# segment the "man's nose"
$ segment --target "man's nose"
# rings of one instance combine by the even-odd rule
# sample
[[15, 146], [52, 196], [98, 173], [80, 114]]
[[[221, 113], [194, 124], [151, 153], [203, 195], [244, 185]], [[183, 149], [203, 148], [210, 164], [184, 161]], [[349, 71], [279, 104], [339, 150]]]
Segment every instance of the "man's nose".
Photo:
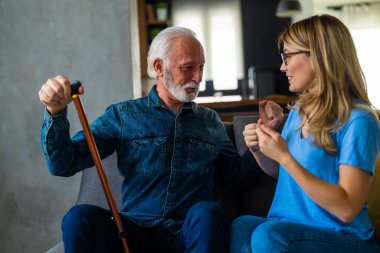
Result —
[[202, 81], [203, 75], [203, 70], [198, 68], [199, 69], [196, 69], [193, 73], [193, 80], [198, 83], [200, 83]]

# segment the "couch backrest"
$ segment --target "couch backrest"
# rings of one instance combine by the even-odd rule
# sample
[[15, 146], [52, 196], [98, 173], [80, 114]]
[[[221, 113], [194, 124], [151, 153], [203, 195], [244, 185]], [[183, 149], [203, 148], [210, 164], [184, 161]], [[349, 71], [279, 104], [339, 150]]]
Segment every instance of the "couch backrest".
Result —
[[[90, 204], [99, 206], [104, 208], [109, 209], [105, 194], [99, 178], [98, 173], [95, 167], [90, 167], [92, 168], [85, 169], [82, 173], [80, 188], [77, 200], [77, 204]], [[117, 168], [117, 157], [116, 152], [102, 161], [107, 180], [109, 184], [111, 191], [113, 197], [119, 210], [121, 207], [122, 200], [121, 195], [121, 187], [123, 178]]]
[[368, 200], [368, 213], [375, 228], [375, 236], [380, 246], [380, 152], [377, 157], [377, 161], [375, 167], [375, 171]]

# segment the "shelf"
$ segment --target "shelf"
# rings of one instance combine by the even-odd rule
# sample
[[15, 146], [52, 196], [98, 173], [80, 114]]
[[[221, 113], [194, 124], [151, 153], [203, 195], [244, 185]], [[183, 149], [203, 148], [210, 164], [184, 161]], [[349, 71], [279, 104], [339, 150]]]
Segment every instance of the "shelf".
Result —
[[[169, 26], [170, 26], [170, 12], [171, 0], [139, 0], [138, 3], [139, 28], [140, 46], [141, 78], [143, 79], [148, 77], [146, 72], [147, 66], [146, 59], [150, 44], [154, 37], [162, 30]], [[160, 11], [159, 9], [165, 9]]]
[[168, 21], [170, 20], [160, 20], [154, 19], [156, 20], [148, 20], [146, 21], [147, 25], [152, 26], [157, 25], [168, 26], [170, 22]]

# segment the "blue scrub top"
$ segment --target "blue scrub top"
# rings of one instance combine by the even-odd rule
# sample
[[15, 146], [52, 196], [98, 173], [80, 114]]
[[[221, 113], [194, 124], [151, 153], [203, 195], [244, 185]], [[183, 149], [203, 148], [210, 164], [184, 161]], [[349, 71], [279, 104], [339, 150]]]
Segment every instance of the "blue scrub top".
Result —
[[[369, 172], [373, 175], [377, 155], [380, 148], [379, 125], [372, 115], [367, 111], [360, 109], [354, 109], [351, 113], [349, 121], [333, 135], [333, 139], [336, 145], [338, 152], [333, 155], [329, 154], [323, 149], [313, 143], [313, 136], [311, 135], [306, 138], [302, 138], [300, 129], [301, 119], [297, 111], [293, 110], [290, 113], [282, 132], [282, 136], [288, 144], [289, 150], [296, 160], [305, 168], [317, 177], [333, 184], [338, 184], [339, 178], [339, 164], [345, 164], [352, 165]], [[346, 223], [324, 209], [314, 202], [300, 187], [286, 170], [280, 164], [280, 171], [275, 196], [270, 211], [268, 215], [268, 219], [284, 220], [339, 231], [346, 233], [354, 234], [363, 239], [369, 239], [372, 235], [374, 230], [367, 212], [368, 207], [366, 202], [359, 214], [353, 221]]]

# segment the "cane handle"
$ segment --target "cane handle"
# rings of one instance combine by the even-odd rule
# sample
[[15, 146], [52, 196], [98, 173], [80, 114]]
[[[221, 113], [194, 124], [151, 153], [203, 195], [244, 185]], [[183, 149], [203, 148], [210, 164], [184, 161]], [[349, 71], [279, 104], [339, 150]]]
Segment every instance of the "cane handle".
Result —
[[76, 95], [80, 94], [79, 93], [79, 87], [83, 86], [82, 85], [82, 83], [78, 80], [75, 81], [75, 82], [71, 84], [71, 96]]

